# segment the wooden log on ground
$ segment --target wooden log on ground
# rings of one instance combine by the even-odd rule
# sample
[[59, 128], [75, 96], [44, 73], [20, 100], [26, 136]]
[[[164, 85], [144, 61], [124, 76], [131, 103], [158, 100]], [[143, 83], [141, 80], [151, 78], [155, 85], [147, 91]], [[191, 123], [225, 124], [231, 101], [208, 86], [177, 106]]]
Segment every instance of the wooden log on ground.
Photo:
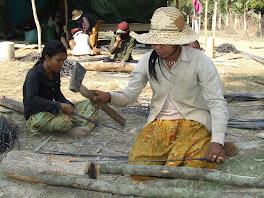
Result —
[[[3, 159], [1, 164], [6, 168], [2, 170], [8, 174], [20, 176], [22, 177], [27, 175], [30, 172], [45, 172], [51, 174], [56, 174], [83, 175], [87, 177], [88, 165], [92, 171], [97, 175], [96, 170], [92, 169], [93, 165], [90, 163], [71, 163], [70, 160], [76, 160], [76, 158], [70, 158], [60, 157], [52, 155], [44, 155], [26, 151], [10, 151], [4, 159]], [[95, 179], [95, 176], [93, 174], [89, 174], [91, 178]]]
[[[215, 198], [232, 197], [248, 198], [249, 197], [261, 197], [263, 194], [263, 192], [239, 192], [238, 190], [225, 192], [223, 191], [200, 191], [196, 189], [191, 189], [171, 187], [156, 187], [140, 184], [135, 185], [129, 184], [110, 182], [91, 179], [87, 178], [84, 176], [72, 176], [55, 174], [51, 174], [44, 172], [28, 171], [24, 170], [24, 175], [9, 174], [5, 173], [7, 177], [24, 181], [36, 183], [41, 183], [51, 185], [68, 187], [87, 190], [98, 191], [100, 192], [131, 196], [160, 198], [161, 197], [167, 198], [176, 197], [194, 197], [201, 198], [210, 196]], [[4, 172], [2, 171], [5, 170], [5, 165], [0, 164], [0, 172]]]
[[119, 72], [130, 73], [135, 69], [136, 63], [126, 63], [125, 66], [120, 63], [116, 63], [108, 62], [105, 63], [101, 62], [97, 62], [95, 63], [91, 63], [83, 64], [83, 65], [87, 71], [91, 71], [108, 72]]
[[262, 178], [243, 176], [233, 175], [214, 170], [208, 169], [202, 169], [187, 167], [178, 167], [146, 165], [142, 165], [120, 164], [98, 164], [99, 174], [122, 174], [135, 175], [150, 176], [168, 178], [180, 178], [196, 180], [205, 181], [226, 185], [230, 185], [234, 186], [245, 187], [264, 188], [264, 179]]
[[4, 98], [0, 99], [0, 105], [11, 109], [19, 112], [24, 113], [24, 108], [23, 103], [12, 99], [7, 98]]
[[250, 49], [264, 49], [264, 46], [249, 46]]

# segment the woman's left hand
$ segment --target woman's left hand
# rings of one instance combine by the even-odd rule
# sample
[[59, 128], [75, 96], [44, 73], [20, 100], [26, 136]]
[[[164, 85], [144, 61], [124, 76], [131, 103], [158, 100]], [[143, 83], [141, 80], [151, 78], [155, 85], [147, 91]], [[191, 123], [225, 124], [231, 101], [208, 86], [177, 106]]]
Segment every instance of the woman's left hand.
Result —
[[224, 162], [225, 160], [225, 153], [223, 145], [220, 144], [215, 142], [211, 142], [207, 152], [203, 157], [207, 159], [206, 160], [211, 162], [215, 162], [219, 164]]
[[63, 113], [68, 114], [76, 114], [76, 109], [70, 104], [65, 103], [61, 103], [60, 106], [60, 111], [61, 109]]

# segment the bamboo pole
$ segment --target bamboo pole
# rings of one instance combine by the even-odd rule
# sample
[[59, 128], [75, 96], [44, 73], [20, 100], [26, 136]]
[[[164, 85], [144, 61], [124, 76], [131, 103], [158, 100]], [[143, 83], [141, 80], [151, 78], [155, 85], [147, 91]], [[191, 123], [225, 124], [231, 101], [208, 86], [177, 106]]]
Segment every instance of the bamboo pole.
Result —
[[35, 23], [37, 28], [38, 36], [38, 52], [41, 53], [42, 49], [41, 33], [41, 27], [38, 19], [36, 7], [35, 2], [35, 0], [31, 0], [33, 14]]

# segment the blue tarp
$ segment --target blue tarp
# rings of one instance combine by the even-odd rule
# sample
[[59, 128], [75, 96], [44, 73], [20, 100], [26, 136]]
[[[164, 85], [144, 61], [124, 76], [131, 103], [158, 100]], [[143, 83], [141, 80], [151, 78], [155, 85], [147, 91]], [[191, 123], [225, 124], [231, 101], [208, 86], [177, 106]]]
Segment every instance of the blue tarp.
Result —
[[[9, 17], [12, 27], [16, 27], [20, 25], [27, 20], [31, 18], [33, 18], [33, 13], [32, 9], [31, 2], [30, 0], [8, 0], [8, 9]], [[39, 10], [45, 7], [45, 6], [47, 2], [46, 0], [37, 0], [35, 1], [36, 5], [36, 9]]]

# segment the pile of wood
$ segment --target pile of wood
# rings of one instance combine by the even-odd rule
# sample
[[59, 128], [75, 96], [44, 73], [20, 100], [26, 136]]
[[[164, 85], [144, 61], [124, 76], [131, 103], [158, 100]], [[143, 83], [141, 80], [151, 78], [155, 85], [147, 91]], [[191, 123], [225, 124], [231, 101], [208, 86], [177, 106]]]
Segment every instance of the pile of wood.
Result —
[[[218, 196], [217, 192], [211, 191], [203, 191], [172, 187], [157, 187], [138, 184], [136, 185], [103, 181], [99, 179], [99, 174], [119, 174], [151, 176], [155, 177], [172, 178], [181, 178], [195, 180], [205, 181], [222, 184], [243, 187], [264, 188], [264, 179], [262, 178], [239, 176], [227, 174], [222, 172], [213, 170], [182, 167], [154, 166], [146, 165], [134, 165], [118, 163], [114, 164], [97, 164], [87, 161], [79, 161], [75, 158], [60, 157], [52, 155], [47, 155], [24, 151], [10, 151], [0, 165], [0, 172], [7, 176], [7, 177], [29, 182], [38, 183], [42, 183], [52, 185], [83, 189], [95, 191], [106, 192], [115, 194], [145, 197], [203, 197], [209, 194], [212, 198]], [[229, 192], [221, 192], [221, 196], [229, 195], [230, 197], [235, 195], [260, 196], [262, 192], [246, 193], [233, 192], [227, 191]]]

